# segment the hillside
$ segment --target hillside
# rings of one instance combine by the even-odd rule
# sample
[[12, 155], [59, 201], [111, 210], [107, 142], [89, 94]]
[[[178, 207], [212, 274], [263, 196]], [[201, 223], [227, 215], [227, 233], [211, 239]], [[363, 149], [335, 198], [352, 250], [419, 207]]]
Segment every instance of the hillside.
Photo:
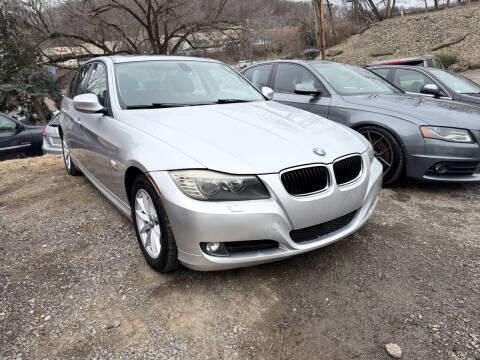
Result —
[[[342, 43], [327, 49], [327, 55], [332, 55], [336, 52], [341, 51], [343, 52], [335, 56], [328, 56], [328, 58], [338, 61], [363, 65], [371, 61], [387, 58], [442, 53], [457, 54], [460, 60], [467, 60], [472, 68], [480, 67], [480, 2], [466, 6], [460, 6], [440, 11], [407, 16], [403, 18], [390, 19], [373, 25], [361, 34], [355, 34]], [[442, 44], [446, 44], [450, 40], [459, 42], [434, 51], [434, 49]], [[372, 56], [375, 52], [379, 56]]]

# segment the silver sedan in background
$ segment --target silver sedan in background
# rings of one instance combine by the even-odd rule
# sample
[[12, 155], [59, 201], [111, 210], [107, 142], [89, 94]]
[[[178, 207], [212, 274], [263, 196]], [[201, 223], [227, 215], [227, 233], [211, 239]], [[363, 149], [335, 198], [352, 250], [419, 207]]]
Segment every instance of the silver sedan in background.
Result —
[[59, 118], [60, 120], [59, 113], [52, 118], [44, 129], [43, 134], [43, 139], [42, 148], [43, 154], [55, 154], [62, 153], [62, 148], [60, 136], [58, 130]]
[[139, 245], [148, 263], [158, 271], [170, 271], [180, 263], [197, 270], [215, 270], [246, 266], [273, 261], [313, 250], [344, 238], [361, 227], [374, 210], [382, 182], [382, 166], [374, 157], [372, 146], [363, 136], [346, 127], [305, 111], [271, 101], [239, 74], [221, 62], [198, 58], [157, 56], [94, 58], [79, 68], [62, 103], [59, 127], [66, 169], [71, 176], [82, 173], [116, 206], [133, 221]]

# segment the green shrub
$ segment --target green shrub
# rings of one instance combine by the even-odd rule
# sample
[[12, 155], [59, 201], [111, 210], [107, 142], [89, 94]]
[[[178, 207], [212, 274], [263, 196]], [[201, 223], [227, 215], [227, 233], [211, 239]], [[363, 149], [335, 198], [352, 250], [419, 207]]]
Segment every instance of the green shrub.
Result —
[[457, 63], [458, 61], [458, 57], [456, 54], [448, 53], [440, 53], [442, 54], [437, 54], [435, 55], [440, 61], [446, 69], [451, 65]]

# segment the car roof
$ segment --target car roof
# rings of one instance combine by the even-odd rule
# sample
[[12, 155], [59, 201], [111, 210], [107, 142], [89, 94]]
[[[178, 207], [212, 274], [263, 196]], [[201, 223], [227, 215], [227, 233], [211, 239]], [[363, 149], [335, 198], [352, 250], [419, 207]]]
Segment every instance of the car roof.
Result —
[[398, 68], [409, 69], [424, 70], [428, 71], [432, 69], [437, 70], [441, 70], [446, 71], [443, 69], [436, 68], [424, 66], [419, 67], [410, 65], [392, 64], [377, 64], [379, 65], [375, 65], [367, 66], [367, 69], [387, 68]]
[[396, 61], [400, 62], [419, 61], [423, 61], [423, 60], [435, 58], [435, 56], [433, 55], [422, 55], [418, 56], [409, 57], [397, 58], [390, 58], [381, 60], [377, 60], [369, 63], [369, 65], [374, 65], [381, 64], [384, 62], [391, 62]]
[[309, 65], [315, 63], [320, 64], [324, 64], [333, 63], [344, 64], [342, 63], [333, 61], [325, 60], [304, 60], [300, 59], [284, 60], [278, 59], [280, 60], [273, 60], [261, 62], [258, 62], [247, 67], [243, 69], [242, 68], [242, 72], [259, 65], [269, 64], [284, 63], [291, 63], [303, 65]]
[[87, 63], [100, 60], [110, 61], [114, 63], [114, 64], [131, 62], [148, 61], [163, 61], [167, 60], [174, 61], [195, 61], [208, 62], [223, 63], [217, 60], [205, 58], [184, 56], [162, 55], [116, 55], [112, 56], [102, 56], [90, 59]]

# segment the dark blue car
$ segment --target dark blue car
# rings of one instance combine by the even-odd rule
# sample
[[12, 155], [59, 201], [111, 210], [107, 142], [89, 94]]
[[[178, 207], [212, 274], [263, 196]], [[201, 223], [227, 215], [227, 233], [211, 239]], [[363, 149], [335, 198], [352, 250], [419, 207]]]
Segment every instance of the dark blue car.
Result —
[[0, 160], [10, 159], [19, 157], [40, 155], [42, 154], [43, 128], [42, 126], [37, 126], [24, 124], [13, 119], [4, 114], [0, 114]]

